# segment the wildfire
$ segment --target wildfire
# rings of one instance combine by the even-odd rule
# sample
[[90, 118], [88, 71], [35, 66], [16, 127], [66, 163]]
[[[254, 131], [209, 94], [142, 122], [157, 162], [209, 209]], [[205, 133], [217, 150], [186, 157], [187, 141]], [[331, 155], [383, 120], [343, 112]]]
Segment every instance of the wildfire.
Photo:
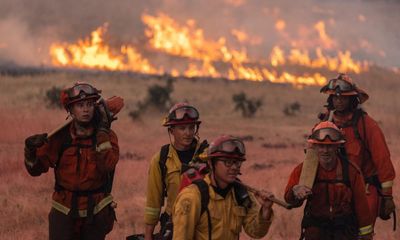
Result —
[[133, 46], [121, 46], [119, 52], [112, 51], [110, 46], [103, 42], [104, 35], [107, 30], [107, 25], [103, 26], [98, 28], [92, 32], [90, 37], [83, 40], [79, 40], [76, 44], [59, 44], [55, 43], [50, 46], [50, 54], [52, 57], [53, 64], [57, 66], [72, 66], [84, 68], [92, 68], [112, 70], [128, 70], [137, 71], [145, 73], [159, 73], [156, 69], [150, 65], [148, 60], [142, 57], [138, 51]]
[[[326, 69], [338, 72], [352, 72], [359, 73], [367, 69], [368, 64], [353, 60], [349, 51], [337, 51], [336, 57], [325, 54], [322, 49], [331, 49], [336, 48], [336, 42], [326, 33], [325, 24], [321, 21], [315, 24], [313, 29], [318, 35], [322, 46], [310, 54], [307, 49], [295, 48], [289, 49], [288, 54], [285, 52], [285, 48], [278, 46], [272, 48], [269, 58], [263, 59], [252, 59], [248, 54], [248, 50], [242, 45], [240, 49], [235, 49], [229, 45], [227, 38], [221, 37], [215, 39], [207, 38], [203, 29], [197, 26], [195, 20], [189, 19], [182, 25], [166, 14], [160, 13], [155, 16], [143, 14], [141, 18], [146, 27], [145, 32], [147, 39], [146, 49], [139, 50], [131, 45], [124, 45], [116, 49], [106, 42], [104, 36], [107, 31], [107, 25], [98, 28], [92, 32], [90, 36], [73, 44], [63, 43], [56, 43], [51, 45], [50, 52], [53, 64], [57, 66], [67, 66], [85, 68], [92, 68], [112, 70], [125, 70], [156, 74], [168, 73], [174, 76], [201, 77], [224, 77], [232, 80], [241, 79], [256, 81], [269, 81], [279, 83], [290, 83], [296, 86], [311, 85], [324, 85], [327, 79], [315, 70]], [[177, 57], [185, 61], [186, 65], [168, 67], [166, 72], [162, 63], [156, 66], [151, 60], [142, 56], [147, 51]], [[241, 29], [233, 28], [230, 33], [237, 39], [237, 43], [255, 45], [262, 43], [262, 39], [257, 36], [252, 36]], [[300, 76], [274, 68], [284, 65], [304, 66], [310, 69], [314, 69], [314, 73], [305, 73]], [[275, 28], [283, 34], [287, 23], [283, 20], [278, 20], [275, 24]]]

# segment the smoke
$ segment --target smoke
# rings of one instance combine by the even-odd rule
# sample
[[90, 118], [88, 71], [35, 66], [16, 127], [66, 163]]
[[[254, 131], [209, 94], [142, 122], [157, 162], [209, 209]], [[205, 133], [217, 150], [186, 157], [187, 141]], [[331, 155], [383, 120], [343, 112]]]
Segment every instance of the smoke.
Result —
[[[368, 60], [387, 66], [399, 66], [400, 52], [398, 45], [400, 38], [399, 24], [400, 18], [400, 4], [396, 1], [348, 1], [342, 0], [328, 1], [306, 0], [302, 1], [280, 0], [222, 0], [218, 1], [206, 0], [201, 1], [181, 0], [150, 0], [146, 1], [132, 0], [111, 1], [107, 0], [75, 0], [65, 1], [43, 0], [0, 0], [0, 63], [15, 63], [21, 65], [31, 65], [50, 64], [48, 49], [51, 42], [73, 42], [88, 35], [92, 31], [105, 23], [109, 24], [108, 33], [109, 39], [113, 44], [130, 43], [143, 43], [145, 39], [144, 32], [145, 27], [141, 21], [142, 13], [153, 14], [163, 12], [183, 24], [189, 19], [194, 19], [199, 27], [204, 28], [204, 35], [211, 39], [226, 38], [231, 46], [239, 48], [245, 44], [249, 54], [257, 58], [267, 58], [272, 46], [279, 45], [288, 48], [294, 45], [293, 40], [297, 40], [296, 44], [312, 50], [320, 44], [314, 40], [319, 37], [314, 25], [320, 21], [324, 21], [326, 34], [334, 40], [335, 48], [331, 50], [350, 50], [358, 60]], [[239, 43], [232, 33], [232, 29], [237, 29], [262, 40], [259, 44]], [[283, 30], [278, 31], [275, 25], [278, 20], [285, 22]]]

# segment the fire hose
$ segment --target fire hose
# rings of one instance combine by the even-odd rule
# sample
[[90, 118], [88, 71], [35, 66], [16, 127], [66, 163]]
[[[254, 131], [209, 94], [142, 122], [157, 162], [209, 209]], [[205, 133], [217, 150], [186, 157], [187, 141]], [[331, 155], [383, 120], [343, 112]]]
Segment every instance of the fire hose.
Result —
[[[278, 205], [287, 209], [292, 209], [293, 207], [293, 206], [289, 204], [282, 200], [278, 199], [274, 197], [268, 197], [268, 201], [269, 200]], [[257, 189], [242, 182], [238, 181], [235, 181], [245, 187], [247, 190], [255, 194], [261, 194], [261, 191]]]

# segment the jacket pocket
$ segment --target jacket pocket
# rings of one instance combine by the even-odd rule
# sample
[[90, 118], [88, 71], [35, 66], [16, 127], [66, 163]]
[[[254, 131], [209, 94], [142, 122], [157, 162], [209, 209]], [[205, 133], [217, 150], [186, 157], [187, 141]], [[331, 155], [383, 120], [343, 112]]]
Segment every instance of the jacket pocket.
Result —
[[230, 221], [230, 227], [231, 231], [235, 234], [239, 234], [240, 233], [242, 229], [243, 221], [246, 215], [246, 208], [240, 206], [236, 206], [232, 208], [233, 214], [232, 214], [233, 216]]

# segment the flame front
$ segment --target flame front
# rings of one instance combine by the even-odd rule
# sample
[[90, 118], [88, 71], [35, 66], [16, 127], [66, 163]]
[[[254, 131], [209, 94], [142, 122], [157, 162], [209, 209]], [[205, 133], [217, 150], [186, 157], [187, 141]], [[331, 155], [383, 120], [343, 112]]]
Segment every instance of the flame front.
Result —
[[[107, 30], [107, 25], [100, 27], [91, 33], [91, 36], [74, 44], [56, 43], [51, 45], [50, 50], [53, 64], [57, 66], [101, 69], [110, 70], [126, 70], [144, 73], [159, 74], [168, 73], [174, 76], [199, 77], [221, 77], [233, 80], [238, 79], [243, 79], [255, 81], [268, 81], [280, 83], [289, 83], [297, 86], [310, 85], [324, 85], [327, 79], [317, 70], [328, 70], [338, 72], [351, 72], [358, 73], [368, 70], [368, 63], [353, 60], [350, 51], [337, 51], [335, 56], [329, 56], [326, 52], [330, 52], [337, 47], [337, 43], [326, 31], [325, 23], [321, 21], [317, 22], [311, 30], [317, 37], [320, 47], [310, 54], [308, 50], [300, 47], [305, 42], [290, 40], [293, 47], [289, 49], [276, 45], [266, 59], [253, 59], [248, 54], [248, 50], [245, 46], [257, 45], [263, 42], [259, 36], [253, 36], [242, 29], [233, 28], [230, 32], [240, 46], [239, 49], [231, 47], [225, 37], [214, 39], [206, 38], [204, 30], [197, 26], [195, 20], [189, 19], [182, 25], [162, 12], [154, 16], [143, 13], [141, 18], [146, 27], [145, 32], [147, 39], [146, 47], [140, 50], [131, 45], [123, 45], [117, 51], [103, 40]], [[178, 66], [166, 67], [162, 65], [157, 66], [149, 59], [142, 56], [148, 51], [182, 59], [185, 63]], [[302, 66], [315, 72], [298, 75], [283, 70], [285, 66]], [[282, 18], [275, 23], [276, 30], [285, 38], [289, 39], [289, 34], [285, 33], [286, 23]], [[172, 69], [167, 72], [163, 69]]]

